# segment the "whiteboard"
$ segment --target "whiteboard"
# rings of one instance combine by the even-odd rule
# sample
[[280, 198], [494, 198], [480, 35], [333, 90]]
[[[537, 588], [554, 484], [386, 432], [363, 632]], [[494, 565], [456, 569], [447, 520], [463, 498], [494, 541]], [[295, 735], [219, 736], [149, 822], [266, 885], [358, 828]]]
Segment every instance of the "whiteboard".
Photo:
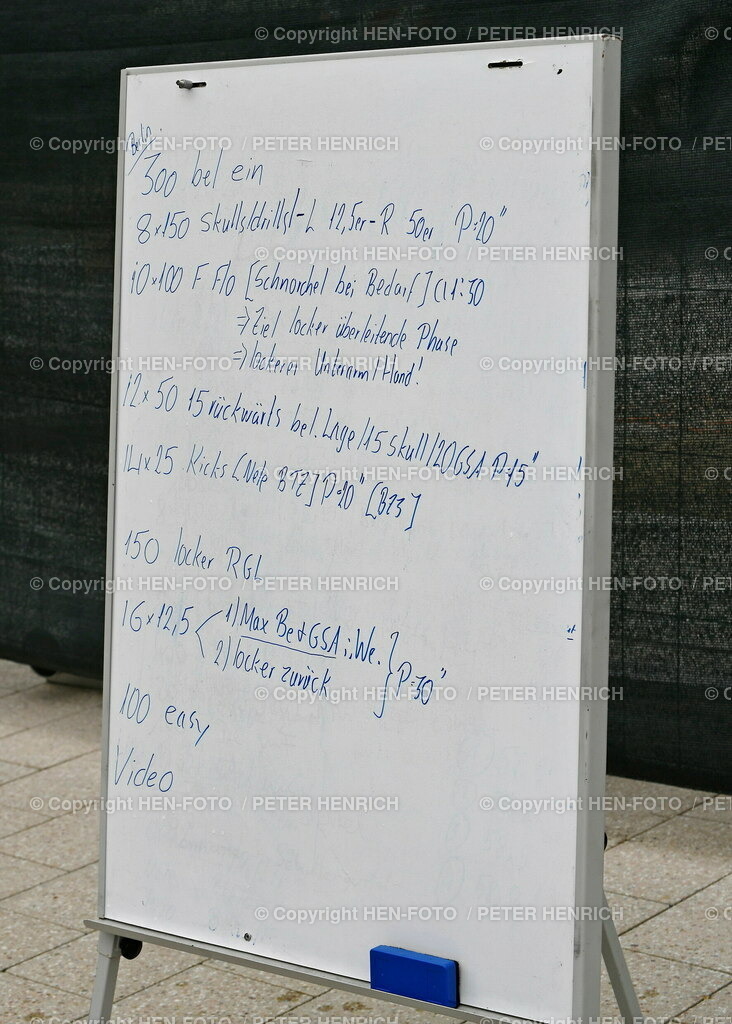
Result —
[[108, 576], [116, 581], [108, 597], [101, 917], [303, 968], [368, 981], [370, 947], [389, 944], [458, 960], [462, 1007], [540, 1020], [598, 1012], [601, 918], [578, 921], [576, 908], [601, 905], [602, 815], [591, 799], [603, 793], [608, 591], [590, 583], [609, 572], [615, 263], [580, 252], [615, 242], [616, 154], [589, 143], [617, 129], [618, 40], [594, 38], [126, 70], [122, 77], [122, 135], [128, 142], [120, 159]]

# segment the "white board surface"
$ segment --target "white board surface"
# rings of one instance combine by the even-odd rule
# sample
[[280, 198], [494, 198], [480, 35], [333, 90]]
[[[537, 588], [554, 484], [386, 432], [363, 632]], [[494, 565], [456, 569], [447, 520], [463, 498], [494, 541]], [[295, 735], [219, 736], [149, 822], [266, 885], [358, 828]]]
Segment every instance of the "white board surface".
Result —
[[[370, 947], [385, 943], [457, 959], [463, 1004], [527, 1018], [571, 1017], [588, 992], [586, 956], [599, 962], [599, 919], [578, 926], [571, 912], [581, 901], [599, 902], [601, 830], [565, 803], [603, 791], [602, 706], [559, 688], [605, 685], [607, 593], [587, 590], [587, 570], [609, 571], [609, 484], [575, 471], [610, 464], [611, 372], [597, 372], [592, 357], [612, 352], [612, 268], [590, 259], [562, 257], [560, 248], [612, 241], [613, 197], [606, 227], [600, 218], [600, 154], [588, 144], [598, 122], [599, 62], [615, 55], [616, 40], [593, 40], [130, 71], [124, 77], [125, 135], [133, 140], [122, 161], [117, 320], [119, 359], [111, 505], [110, 575], [120, 581], [108, 604], [107, 775], [102, 917], [346, 976], [368, 979]], [[601, 299], [610, 325], [603, 335], [595, 320]], [[205, 88], [179, 89], [179, 78], [206, 82]], [[487, 68], [506, 59], [522, 67]]]

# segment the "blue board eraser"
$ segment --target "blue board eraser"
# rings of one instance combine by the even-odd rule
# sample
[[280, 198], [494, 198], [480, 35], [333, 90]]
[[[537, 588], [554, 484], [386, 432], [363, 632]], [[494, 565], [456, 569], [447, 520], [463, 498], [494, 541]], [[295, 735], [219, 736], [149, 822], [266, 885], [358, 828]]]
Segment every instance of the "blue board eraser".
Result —
[[372, 948], [370, 952], [370, 986], [374, 989], [454, 1008], [458, 1006], [458, 968], [457, 961], [411, 951], [397, 947], [383, 945]]

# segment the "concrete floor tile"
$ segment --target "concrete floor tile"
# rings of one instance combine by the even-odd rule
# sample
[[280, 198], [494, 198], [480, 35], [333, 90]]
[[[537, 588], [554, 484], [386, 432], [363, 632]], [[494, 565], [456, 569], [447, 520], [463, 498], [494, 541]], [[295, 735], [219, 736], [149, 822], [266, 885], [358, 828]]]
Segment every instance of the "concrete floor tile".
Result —
[[0, 663], [2, 667], [0, 674], [0, 692], [9, 693], [16, 692], [32, 688], [45, 682], [44, 678], [32, 670], [30, 666], [2, 659]]
[[278, 975], [237, 964], [229, 963], [225, 961], [210, 960], [206, 962], [210, 967], [220, 970], [229, 971], [254, 980], [263, 980], [269, 983], [291, 987], [309, 996], [316, 996], [328, 991], [327, 987]]
[[685, 961], [696, 965], [723, 970], [732, 973], [732, 924], [729, 919], [732, 905], [732, 873], [723, 879], [670, 908], [658, 917], [639, 925], [624, 936], [624, 944], [632, 949]]
[[615, 912], [619, 912], [621, 917], [613, 917], [618, 934], [622, 934], [642, 922], [667, 909], [668, 904], [659, 902], [641, 899], [605, 890], [610, 908]]
[[218, 970], [202, 964], [188, 969], [170, 978], [118, 1001], [114, 1005], [114, 1013], [120, 1017], [156, 1015], [163, 1017], [205, 1016], [224, 1017], [232, 1024], [249, 1024], [247, 1017], [274, 1017], [286, 1014], [308, 998], [303, 993], [284, 987], [280, 987], [243, 977], [235, 973]]
[[696, 790], [658, 783], [612, 776], [607, 776], [606, 785], [606, 795], [622, 800], [619, 810], [623, 808], [630, 813], [635, 809], [648, 811], [666, 819], [691, 808], [695, 801], [711, 794]]
[[21, 914], [6, 910], [0, 904], [0, 970], [4, 970], [8, 967], [69, 941], [79, 936], [80, 932], [36, 918], [27, 917]]
[[[9, 969], [9, 973], [32, 980], [39, 984], [46, 983], [67, 991], [89, 998], [91, 994], [96, 970], [98, 942], [98, 933], [94, 932], [85, 935], [53, 950], [23, 962]], [[139, 957], [133, 961], [121, 960], [115, 992], [118, 1000], [181, 972], [201, 962], [200, 958], [152, 944], [145, 944]]]
[[24, 810], [9, 807], [0, 803], [0, 839], [42, 823], [49, 819], [45, 815], [29, 810]]
[[76, 688], [95, 690], [101, 693], [103, 684], [100, 678], [75, 675], [75, 674], [63, 672], [55, 672], [51, 680], [54, 686], [68, 686]]
[[682, 1013], [679, 1018], [683, 1024], [729, 1024], [732, 1019], [732, 983]]
[[34, 770], [29, 774], [0, 786], [0, 805], [35, 811], [46, 817], [52, 817], [67, 813], [71, 809], [73, 801], [94, 801], [99, 799], [101, 772], [101, 756], [98, 750], [41, 770]]
[[732, 826], [732, 795], [726, 794], [699, 794], [697, 799], [687, 815], [726, 824]]
[[323, 1018], [332, 1017], [338, 1018], [339, 1024], [348, 1024], [350, 1019], [355, 1024], [363, 1024], [364, 1019], [370, 1024], [371, 1019], [377, 1019], [381, 1023], [386, 1017], [399, 1024], [454, 1024], [454, 1019], [439, 1013], [435, 1013], [339, 990], [332, 990], [298, 1008], [297, 1015], [300, 1024], [321, 1024]]
[[[676, 1016], [694, 1002], [725, 985], [727, 978], [724, 974], [673, 960], [630, 951], [626, 946], [625, 951], [626, 960], [642, 1012], [649, 1017], [665, 1020]], [[605, 968], [603, 964], [601, 990], [601, 1016], [618, 1014], [617, 1004]]]
[[608, 839], [607, 849], [610, 849], [660, 824], [667, 819], [659, 815], [643, 810], [630, 811], [626, 810], [610, 810], [605, 812], [605, 829]]
[[7, 761], [0, 761], [0, 786], [11, 781], [19, 779], [27, 775], [34, 773], [36, 769], [26, 766], [20, 765]]
[[34, 688], [13, 694], [0, 694], [0, 738], [80, 711], [89, 707], [97, 708], [101, 706], [100, 695], [92, 691], [66, 687], [60, 687], [47, 683], [42, 683]]
[[98, 749], [101, 738], [101, 717], [97, 709], [84, 709], [77, 715], [64, 716], [64, 728], [59, 730], [57, 723], [49, 722], [13, 734], [0, 739], [0, 759], [31, 767], [44, 768]]
[[66, 814], [0, 840], [0, 852], [70, 871], [94, 862], [98, 859], [99, 829], [99, 817], [97, 812], [86, 814]]
[[27, 1024], [34, 1021], [42, 1022], [51, 1021], [71, 1021], [88, 1012], [90, 1001], [44, 984], [37, 984], [5, 973], [0, 976], [0, 1019], [6, 1024]]
[[4, 900], [0, 904], [0, 910], [10, 910], [84, 932], [83, 919], [97, 916], [97, 891], [98, 867], [94, 864], [60, 876]]
[[612, 805], [606, 810], [605, 823], [609, 849], [691, 808], [695, 802], [712, 795], [678, 787], [612, 776], [608, 776], [606, 782], [606, 797], [612, 800]]
[[612, 891], [661, 902], [674, 903], [725, 875], [730, 869], [730, 831], [728, 826], [682, 815], [668, 820], [637, 837], [606, 851], [604, 876], [606, 887]]
[[0, 900], [28, 889], [38, 884], [49, 880], [63, 873], [60, 869], [0, 854]]

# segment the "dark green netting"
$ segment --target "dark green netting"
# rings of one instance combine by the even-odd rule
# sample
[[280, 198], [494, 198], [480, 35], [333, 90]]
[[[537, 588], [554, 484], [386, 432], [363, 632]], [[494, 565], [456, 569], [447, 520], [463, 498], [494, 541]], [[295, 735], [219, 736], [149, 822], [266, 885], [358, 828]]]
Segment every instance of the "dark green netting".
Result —
[[[612, 601], [611, 681], [624, 695], [610, 704], [609, 770], [714, 789], [732, 789], [730, 730], [732, 667], [730, 574], [732, 473], [730, 353], [730, 188], [732, 106], [732, 10], [723, 2], [567, 3], [416, 3], [386, 9], [359, 3], [193, 2], [156, 6], [140, 0], [118, 4], [48, 1], [6, 6], [3, 22], [0, 224], [2, 370], [0, 388], [2, 418], [0, 654], [22, 661], [89, 674], [100, 674], [103, 648], [103, 592], [83, 597], [28, 586], [31, 577], [101, 578], [104, 572], [109, 378], [102, 371], [79, 375], [31, 369], [31, 357], [56, 354], [93, 359], [110, 354], [116, 157], [100, 149], [84, 157], [30, 148], [30, 137], [115, 138], [120, 67], [298, 53], [297, 43], [274, 40], [272, 28], [345, 27], [358, 30], [335, 50], [408, 44], [364, 35], [363, 26], [393, 25], [455, 30], [454, 41], [476, 40], [479, 28], [527, 35], [585, 27], [623, 30], [622, 136], [635, 142], [621, 154], [618, 352], [627, 362], [617, 375], [616, 464], [624, 473], [615, 490], [613, 575], [625, 582]], [[636, 577], [675, 581], [654, 588], [631, 583]], [[259, 25], [271, 27], [266, 42], [254, 38]], [[703, 357], [726, 356], [728, 361], [704, 366]], [[414, 111], [434, 131], [427, 112]], [[433, 30], [426, 41], [444, 41]]]

